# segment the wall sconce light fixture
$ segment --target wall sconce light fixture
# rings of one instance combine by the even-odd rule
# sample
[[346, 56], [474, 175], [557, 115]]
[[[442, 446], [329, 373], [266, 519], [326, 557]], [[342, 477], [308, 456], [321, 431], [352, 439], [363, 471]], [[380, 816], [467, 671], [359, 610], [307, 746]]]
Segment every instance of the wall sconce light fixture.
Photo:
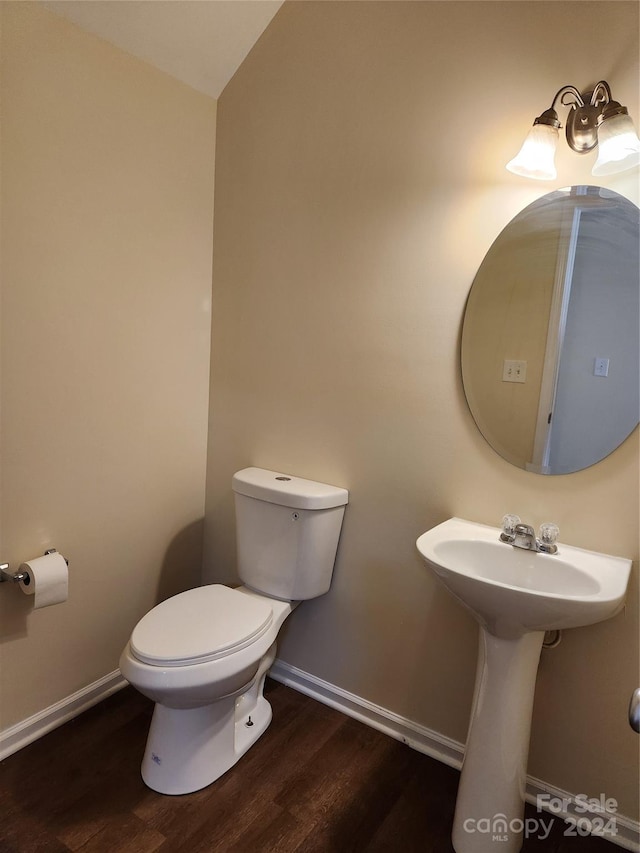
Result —
[[558, 100], [569, 109], [566, 121], [566, 138], [570, 148], [579, 153], [585, 153], [599, 146], [598, 157], [592, 171], [593, 175], [598, 176], [611, 174], [632, 168], [640, 163], [640, 140], [626, 108], [612, 98], [610, 87], [606, 81], [599, 81], [591, 92], [582, 94], [572, 85], [563, 86], [555, 95], [551, 107], [537, 117], [519, 153], [507, 165], [507, 170], [522, 176], [542, 180], [554, 180], [557, 176], [554, 159], [560, 124], [555, 107]]

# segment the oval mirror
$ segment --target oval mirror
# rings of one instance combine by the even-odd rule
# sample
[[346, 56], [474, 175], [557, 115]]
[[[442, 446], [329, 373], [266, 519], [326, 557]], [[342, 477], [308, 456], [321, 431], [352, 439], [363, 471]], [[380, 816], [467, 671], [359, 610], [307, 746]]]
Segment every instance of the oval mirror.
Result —
[[577, 186], [550, 193], [531, 204], [512, 220], [493, 243], [477, 273], [469, 295], [463, 324], [461, 358], [464, 389], [472, 415], [485, 439], [504, 459], [526, 470], [547, 474], [562, 474], [577, 471], [598, 462], [620, 445], [638, 425], [640, 405], [640, 306], [639, 261], [640, 226], [638, 206], [613, 191], [599, 187]]

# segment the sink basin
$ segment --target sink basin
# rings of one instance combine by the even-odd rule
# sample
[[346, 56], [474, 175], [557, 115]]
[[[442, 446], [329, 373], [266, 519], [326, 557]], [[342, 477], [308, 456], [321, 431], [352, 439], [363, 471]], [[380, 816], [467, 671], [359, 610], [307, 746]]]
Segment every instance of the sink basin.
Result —
[[499, 540], [500, 529], [453, 517], [423, 534], [416, 542], [419, 552], [450, 592], [465, 606], [488, 631], [498, 637], [513, 638], [528, 632], [578, 627], [608, 619], [621, 610], [631, 568], [631, 560], [558, 544], [558, 554], [552, 555], [516, 548]]

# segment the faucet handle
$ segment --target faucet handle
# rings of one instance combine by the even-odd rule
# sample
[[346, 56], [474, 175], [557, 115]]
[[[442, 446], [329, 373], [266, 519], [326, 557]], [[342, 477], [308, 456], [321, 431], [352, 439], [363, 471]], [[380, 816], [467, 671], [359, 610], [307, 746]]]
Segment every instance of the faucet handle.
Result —
[[540, 549], [541, 550], [547, 553], [557, 553], [557, 546], [556, 542], [559, 532], [559, 527], [553, 523], [543, 523], [540, 527], [539, 537]]
[[520, 516], [513, 514], [506, 514], [502, 520], [502, 531], [500, 538], [502, 541], [512, 543], [515, 538], [515, 528], [521, 521]]

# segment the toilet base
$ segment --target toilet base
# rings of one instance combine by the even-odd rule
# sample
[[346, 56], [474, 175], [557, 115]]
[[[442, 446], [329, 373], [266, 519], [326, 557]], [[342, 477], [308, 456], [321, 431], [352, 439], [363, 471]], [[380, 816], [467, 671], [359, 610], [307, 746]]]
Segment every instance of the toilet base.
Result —
[[174, 709], [156, 703], [141, 768], [142, 779], [148, 787], [162, 794], [177, 795], [190, 793], [209, 785], [230, 769], [265, 731], [272, 719], [272, 708], [262, 694], [266, 673], [275, 656], [275, 644], [272, 653], [266, 654], [254, 679], [242, 694], [223, 697], [212, 704], [191, 709]]

